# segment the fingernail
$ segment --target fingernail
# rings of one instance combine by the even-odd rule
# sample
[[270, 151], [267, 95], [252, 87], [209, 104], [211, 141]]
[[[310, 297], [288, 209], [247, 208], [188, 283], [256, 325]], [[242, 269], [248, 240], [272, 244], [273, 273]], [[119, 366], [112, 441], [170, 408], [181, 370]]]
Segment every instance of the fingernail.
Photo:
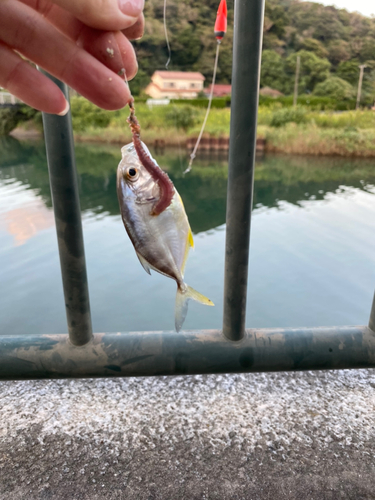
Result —
[[59, 116], [64, 116], [69, 112], [70, 106], [68, 102], [69, 101], [66, 101], [66, 105], [63, 111], [59, 113], [56, 114]]
[[138, 17], [141, 13], [143, 9], [144, 5], [144, 0], [118, 0], [118, 4], [121, 11], [126, 15], [133, 17]]

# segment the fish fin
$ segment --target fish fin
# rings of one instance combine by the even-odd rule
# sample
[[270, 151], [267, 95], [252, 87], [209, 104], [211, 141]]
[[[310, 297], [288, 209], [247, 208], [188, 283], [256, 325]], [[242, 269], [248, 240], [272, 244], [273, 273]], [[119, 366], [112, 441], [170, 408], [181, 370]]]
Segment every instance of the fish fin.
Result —
[[186, 243], [185, 252], [183, 260], [180, 271], [183, 279], [184, 276], [184, 273], [188, 256], [189, 252], [189, 245], [187, 241]]
[[[193, 235], [190, 227], [189, 225], [188, 239], [188, 243], [190, 246], [190, 247], [194, 248], [194, 244]], [[185, 212], [185, 209], [183, 201], [179, 193], [178, 193], [176, 189], [175, 190], [175, 191], [184, 210]]]
[[185, 284], [186, 288], [185, 290], [178, 286], [176, 295], [175, 310], [175, 327], [177, 332], [179, 332], [185, 320], [187, 314], [188, 308], [188, 301], [191, 299], [201, 303], [210, 306], [214, 306], [214, 303], [209, 299], [195, 290], [189, 286]]
[[151, 275], [150, 268], [150, 266], [146, 260], [137, 252], [136, 253], [136, 254], [142, 266], [146, 272], [150, 275]]
[[190, 247], [194, 248], [194, 243], [193, 236], [190, 226], [189, 229], [188, 239]]
[[194, 244], [193, 237], [190, 227], [189, 226], [189, 231], [187, 240], [186, 245], [185, 252], [181, 268], [181, 273], [183, 278], [188, 255], [189, 254], [189, 250], [190, 248], [194, 248]]

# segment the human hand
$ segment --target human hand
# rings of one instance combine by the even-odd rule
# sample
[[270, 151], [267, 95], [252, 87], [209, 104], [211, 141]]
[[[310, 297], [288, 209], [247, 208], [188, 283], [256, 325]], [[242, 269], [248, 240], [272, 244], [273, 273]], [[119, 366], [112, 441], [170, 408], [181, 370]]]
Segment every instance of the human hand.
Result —
[[144, 21], [142, 13], [144, 0], [0, 0], [0, 85], [30, 106], [48, 113], [63, 115], [68, 112], [68, 104], [61, 90], [48, 78], [23, 59], [19, 54], [33, 62], [64, 82], [98, 106], [110, 110], [119, 109], [127, 104], [131, 94], [124, 80], [124, 73], [128, 80], [134, 77], [138, 68], [134, 51], [129, 39], [141, 38], [143, 31]]

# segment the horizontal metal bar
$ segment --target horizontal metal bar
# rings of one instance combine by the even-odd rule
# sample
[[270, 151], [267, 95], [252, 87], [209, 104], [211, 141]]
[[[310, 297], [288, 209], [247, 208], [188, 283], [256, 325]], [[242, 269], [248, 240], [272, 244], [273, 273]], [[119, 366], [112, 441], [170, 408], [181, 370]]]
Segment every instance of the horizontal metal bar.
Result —
[[0, 336], [0, 380], [52, 378], [114, 377], [222, 373], [355, 368], [375, 368], [375, 334], [366, 326], [350, 326], [348, 327], [287, 329], [248, 329], [241, 341], [229, 342], [219, 330], [189, 331], [181, 333], [167, 332], [97, 333], [89, 343], [81, 347], [71, 345], [67, 334], [11, 336]]

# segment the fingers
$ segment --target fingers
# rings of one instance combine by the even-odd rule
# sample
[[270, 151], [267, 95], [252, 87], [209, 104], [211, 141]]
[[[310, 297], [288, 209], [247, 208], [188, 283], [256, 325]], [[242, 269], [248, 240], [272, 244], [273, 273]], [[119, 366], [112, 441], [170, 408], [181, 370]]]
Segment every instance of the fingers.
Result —
[[[36, 0], [20, 0], [24, 3], [33, 7], [37, 7], [38, 11], [51, 23], [63, 33], [76, 42], [84, 49], [117, 74], [122, 74], [124, 69], [128, 80], [131, 80], [136, 74], [138, 67], [134, 50], [127, 37], [118, 32], [115, 34], [111, 32], [105, 32], [88, 27], [78, 20], [71, 14], [58, 6], [53, 4], [47, 0], [36, 2]], [[129, 32], [136, 38], [142, 37], [144, 23], [143, 14], [132, 27], [128, 28]]]
[[135, 23], [130, 27], [124, 30], [122, 30], [122, 32], [126, 37], [127, 39], [132, 40], [136, 40], [140, 39], [143, 35], [144, 31], [144, 16], [145, 15], [141, 14]]
[[76, 44], [61, 33], [34, 10], [14, 0], [1, 0], [0, 5], [0, 20], [1, 36], [5, 44], [19, 52], [58, 78], [64, 81], [94, 103], [105, 109], [118, 109], [126, 105], [130, 97], [129, 91], [122, 78], [109, 69]]
[[[64, 8], [58, 6], [57, 1], [53, 3], [56, 0], [18, 0], [27, 5], [28, 5], [48, 19], [66, 34], [73, 39], [77, 39], [77, 31], [79, 32], [84, 22], [80, 22], [74, 15]], [[118, 28], [118, 25], [108, 26], [105, 31], [116, 31], [121, 30], [126, 37], [130, 40], [136, 40], [142, 37], [144, 30], [144, 16], [142, 12], [138, 17], [133, 19], [133, 24], [125, 28]], [[66, 2], [59, 2], [64, 6]]]
[[136, 74], [138, 68], [133, 47], [127, 38], [120, 32], [113, 33], [96, 30], [92, 28], [85, 27], [82, 31], [77, 41], [80, 46], [118, 75], [123, 78], [126, 73], [127, 79], [132, 79]]
[[48, 113], [61, 115], [66, 114], [69, 108], [63, 93], [52, 81], [43, 75], [4, 44], [0, 42], [0, 85], [27, 104], [37, 109]]
[[136, 75], [138, 67], [134, 50], [128, 39], [120, 32], [109, 32], [98, 30], [88, 27], [76, 19], [70, 14], [55, 6], [46, 17], [51, 23], [77, 43], [81, 47], [101, 62], [118, 75], [123, 75], [124, 69], [129, 80]]
[[144, 6], [144, 0], [51, 0], [56, 4], [73, 14], [78, 19], [88, 26], [98, 29], [110, 31], [126, 29], [134, 24], [141, 14]]

